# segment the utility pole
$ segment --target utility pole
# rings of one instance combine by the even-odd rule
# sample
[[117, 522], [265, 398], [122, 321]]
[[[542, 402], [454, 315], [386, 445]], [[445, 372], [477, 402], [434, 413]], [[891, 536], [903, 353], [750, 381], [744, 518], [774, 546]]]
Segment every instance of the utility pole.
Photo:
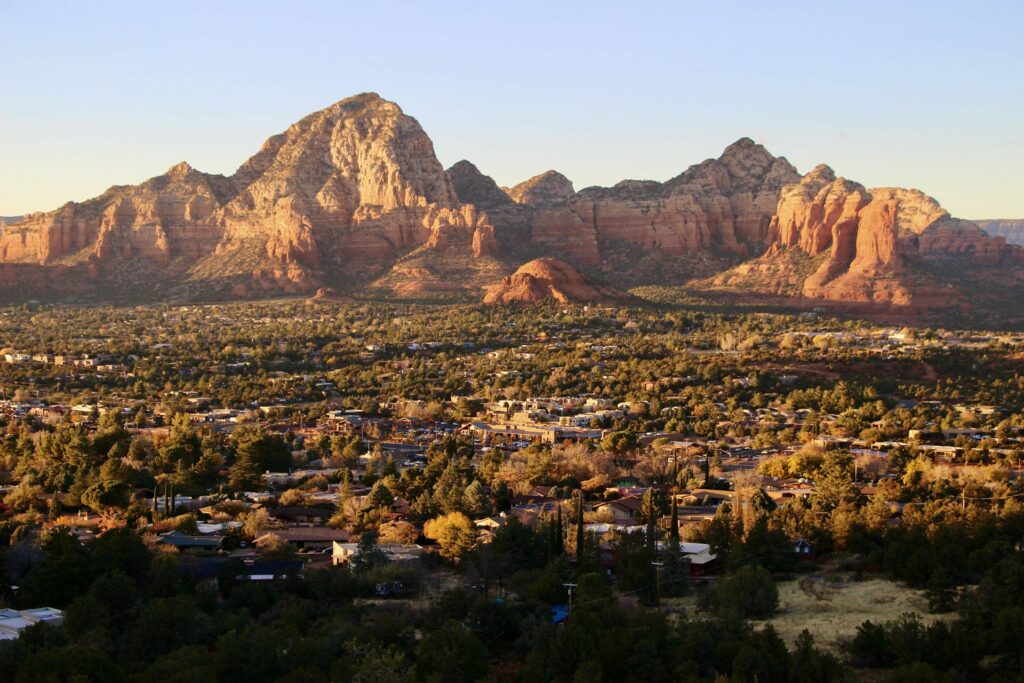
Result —
[[660, 608], [660, 576], [661, 570], [665, 563], [658, 561], [652, 561], [651, 566], [655, 569], [656, 597], [655, 605]]
[[563, 587], [566, 587], [568, 591], [568, 614], [570, 617], [572, 612], [573, 598], [573, 589], [578, 585], [575, 583], [563, 583]]

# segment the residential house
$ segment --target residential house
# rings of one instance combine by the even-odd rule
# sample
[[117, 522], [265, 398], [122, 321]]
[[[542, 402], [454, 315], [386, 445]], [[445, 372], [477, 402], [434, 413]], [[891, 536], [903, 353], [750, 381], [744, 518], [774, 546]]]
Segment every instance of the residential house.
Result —
[[[424, 555], [424, 548], [416, 544], [383, 543], [376, 546], [377, 550], [381, 551], [392, 562], [404, 564], [415, 564]], [[332, 545], [332, 563], [337, 566], [346, 565], [361, 553], [360, 544], [335, 541]]]
[[219, 535], [197, 536], [189, 535], [176, 530], [159, 536], [158, 542], [164, 544], [173, 546], [182, 552], [194, 551], [199, 552], [205, 551], [212, 552], [219, 550], [225, 537]]
[[629, 524], [635, 521], [638, 517], [639, 512], [642, 505], [642, 497], [634, 495], [614, 500], [596, 505], [594, 509], [598, 512], [609, 512], [611, 513], [614, 524]]
[[348, 542], [349, 533], [343, 530], [312, 526], [292, 526], [278, 529], [270, 528], [262, 530], [257, 534], [256, 543], [258, 544], [260, 540], [271, 535], [279, 537], [292, 545], [300, 551], [322, 551], [331, 548], [332, 544]]
[[42, 607], [23, 610], [0, 609], [0, 640], [16, 640], [24, 629], [38, 623], [62, 624], [65, 614], [60, 610], [48, 607]]

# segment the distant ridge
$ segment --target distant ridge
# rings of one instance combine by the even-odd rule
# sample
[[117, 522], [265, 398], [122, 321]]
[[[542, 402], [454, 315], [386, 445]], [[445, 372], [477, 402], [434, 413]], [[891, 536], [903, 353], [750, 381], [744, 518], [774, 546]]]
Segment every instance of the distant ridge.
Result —
[[1003, 237], [1008, 242], [1019, 245], [1024, 245], [1024, 219], [985, 219], [973, 221], [990, 235]]

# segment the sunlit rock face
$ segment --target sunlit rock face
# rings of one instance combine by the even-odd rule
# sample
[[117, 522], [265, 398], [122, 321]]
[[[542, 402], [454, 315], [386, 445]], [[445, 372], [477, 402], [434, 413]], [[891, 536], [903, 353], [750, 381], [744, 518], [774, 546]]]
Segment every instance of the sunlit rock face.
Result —
[[183, 162], [139, 185], [113, 187], [98, 197], [0, 223], [0, 296], [180, 299], [250, 297], [335, 291], [373, 290], [386, 295], [416, 298], [437, 296], [507, 300], [606, 298], [611, 291], [590, 285], [593, 278], [626, 288], [640, 284], [684, 284], [732, 291], [920, 309], [965, 302], [964, 280], [993, 295], [1024, 285], [1024, 249], [947, 213], [936, 201], [916, 189], [866, 188], [820, 165], [802, 177], [788, 161], [745, 137], [668, 181], [624, 180], [611, 187], [575, 188], [567, 177], [551, 169], [505, 189], [466, 160], [444, 170], [424, 129], [397, 105], [369, 92], [349, 98], [307, 116], [271, 138], [231, 176], [206, 174]]

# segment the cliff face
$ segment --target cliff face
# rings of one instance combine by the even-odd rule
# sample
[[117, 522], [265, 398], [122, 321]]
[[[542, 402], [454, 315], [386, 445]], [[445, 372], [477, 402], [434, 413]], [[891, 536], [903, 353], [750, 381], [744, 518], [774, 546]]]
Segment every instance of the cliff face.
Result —
[[742, 256], [763, 247], [781, 188], [800, 177], [786, 159], [773, 157], [763, 147], [743, 138], [727, 148], [719, 159], [704, 161], [665, 183], [626, 180], [610, 188], [589, 188], [560, 200], [550, 194], [534, 213], [532, 241], [539, 247], [589, 265], [600, 264], [604, 248], [623, 243], [672, 258], [714, 248]]
[[637, 281], [638, 273], [648, 272], [647, 283], [657, 280], [663, 268], [638, 268], [638, 259], [669, 266], [670, 277], [681, 278], [695, 262], [713, 253], [733, 260], [765, 249], [770, 222], [782, 187], [800, 176], [785, 159], [772, 156], [763, 147], [745, 138], [726, 148], [720, 158], [704, 161], [667, 182], [625, 180], [609, 188], [591, 187], [575, 193], [571, 182], [557, 171], [547, 171], [513, 187], [502, 189], [469, 162], [459, 162], [448, 171], [460, 200], [478, 205], [497, 230], [498, 252], [516, 261], [550, 254], [587, 269]]
[[138, 186], [113, 187], [101, 196], [83, 203], [69, 203], [54, 212], [32, 214], [5, 228], [0, 238], [0, 261], [11, 263], [30, 263], [45, 264], [79, 256], [86, 259], [101, 260], [117, 255], [127, 258], [138, 254], [165, 266], [179, 256], [196, 256], [212, 248], [219, 238], [216, 214], [221, 205], [233, 195], [235, 188], [232, 179], [198, 172], [183, 162]]
[[395, 105], [371, 93], [343, 100], [292, 125], [287, 131], [268, 140], [259, 153], [243, 164], [234, 177], [243, 189], [222, 211], [225, 234], [214, 255], [229, 258], [259, 245], [278, 283], [281, 269], [295, 290], [306, 291], [318, 286], [326, 276], [338, 271], [357, 277], [387, 269], [401, 254], [421, 246], [442, 250], [456, 242], [472, 242], [475, 255], [484, 255], [492, 248], [493, 228], [485, 222], [473, 206], [459, 202], [449, 178], [435, 156], [432, 143], [416, 121]]
[[529, 304], [545, 300], [552, 300], [562, 303], [589, 303], [622, 301], [627, 298], [623, 293], [613, 289], [595, 285], [582, 276], [578, 271], [566, 262], [552, 258], [539, 258], [524, 264], [511, 275], [485, 289], [484, 304], [508, 303]]
[[218, 249], [222, 254], [257, 236], [266, 241], [267, 254], [271, 259], [319, 267], [322, 245], [331, 237], [344, 255], [386, 260], [397, 251], [422, 243], [451, 223], [466, 228], [468, 215], [462, 214], [450, 182], [434, 155], [432, 144], [415, 120], [403, 114], [398, 106], [373, 95], [362, 95], [343, 101], [307, 117], [267, 141], [259, 153], [243, 164], [234, 177], [244, 189], [224, 208], [225, 240]]

